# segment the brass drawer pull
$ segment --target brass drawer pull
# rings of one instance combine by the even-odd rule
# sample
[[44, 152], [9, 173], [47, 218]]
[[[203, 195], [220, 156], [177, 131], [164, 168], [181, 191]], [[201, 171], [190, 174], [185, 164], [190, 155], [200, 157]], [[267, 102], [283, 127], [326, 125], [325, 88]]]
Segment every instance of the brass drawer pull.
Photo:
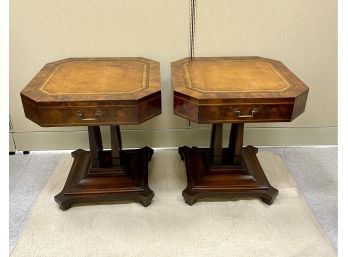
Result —
[[254, 114], [258, 113], [258, 108], [253, 108], [251, 114], [249, 115], [240, 115], [240, 110], [238, 108], [234, 108], [233, 111], [234, 114], [237, 115], [238, 118], [253, 118], [254, 116]]
[[83, 113], [80, 111], [76, 111], [75, 115], [80, 118], [82, 119], [80, 120], [87, 121], [95, 121], [97, 120], [97, 116], [98, 117], [102, 116], [102, 112], [101, 111], [97, 111], [95, 114], [95, 116], [96, 118], [84, 118], [84, 113]]

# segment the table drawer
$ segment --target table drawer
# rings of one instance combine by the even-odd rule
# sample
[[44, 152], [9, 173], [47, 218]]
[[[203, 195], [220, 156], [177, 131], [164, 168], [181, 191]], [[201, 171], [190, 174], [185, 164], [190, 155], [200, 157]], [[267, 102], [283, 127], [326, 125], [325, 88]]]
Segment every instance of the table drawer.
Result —
[[202, 123], [227, 122], [264, 122], [291, 121], [291, 119], [293, 108], [293, 104], [237, 104], [235, 105], [200, 105], [198, 112], [198, 120]]
[[109, 107], [91, 106], [88, 107], [84, 106], [82, 107], [56, 108], [39, 108], [38, 114], [41, 126], [58, 126], [101, 125], [120, 124], [124, 124], [137, 123], [138, 119], [137, 110], [134, 106], [113, 106]]
[[29, 119], [43, 127], [74, 126], [112, 125], [116, 125], [137, 124], [145, 121], [161, 113], [161, 94], [156, 94], [155, 96], [144, 100], [144, 101], [139, 102], [112, 105], [112, 104], [95, 104], [84, 103], [80, 105], [51, 105], [51, 103], [40, 106], [35, 105], [32, 101], [28, 101], [24, 96], [22, 100], [25, 116]]

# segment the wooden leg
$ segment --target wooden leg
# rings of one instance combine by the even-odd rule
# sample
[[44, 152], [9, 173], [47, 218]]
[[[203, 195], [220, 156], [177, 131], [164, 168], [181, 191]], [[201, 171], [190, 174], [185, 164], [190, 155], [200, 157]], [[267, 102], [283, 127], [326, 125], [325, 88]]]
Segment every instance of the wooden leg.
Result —
[[212, 127], [211, 134], [211, 138], [210, 147], [213, 153], [213, 163], [216, 164], [221, 164], [222, 158], [222, 136], [223, 124], [221, 123], [217, 123], [219, 124], [213, 124]]
[[229, 141], [229, 148], [231, 152], [230, 156], [232, 165], [235, 161], [235, 156], [240, 156], [243, 145], [244, 123], [234, 123], [230, 125], [232, 126], [231, 127]]
[[114, 167], [116, 167], [120, 166], [120, 151], [122, 148], [122, 144], [120, 128], [117, 124], [117, 126], [110, 126], [111, 141], [111, 145], [112, 161]]
[[101, 135], [100, 128], [99, 126], [88, 126], [88, 130], [89, 140], [90, 150], [92, 165], [92, 167], [97, 168], [99, 168], [101, 165], [99, 153], [102, 151], [103, 151], [102, 139]]

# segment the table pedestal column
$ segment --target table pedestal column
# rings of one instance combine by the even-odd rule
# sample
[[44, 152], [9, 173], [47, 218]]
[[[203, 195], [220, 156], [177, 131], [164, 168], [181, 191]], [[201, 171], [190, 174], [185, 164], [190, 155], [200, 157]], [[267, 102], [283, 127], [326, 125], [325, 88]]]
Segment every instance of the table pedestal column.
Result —
[[119, 126], [110, 126], [111, 136], [111, 150], [103, 150], [102, 139], [99, 126], [89, 126], [88, 128], [90, 151], [79, 149], [71, 153], [74, 161], [63, 190], [59, 194], [55, 196], [55, 200], [59, 205], [61, 209], [66, 210], [70, 208], [72, 204], [77, 203], [96, 202], [126, 200], [133, 200], [138, 202], [145, 206], [149, 205], [154, 195], [153, 191], [148, 186], [148, 164], [153, 154], [153, 149], [146, 147], [140, 149], [122, 150], [122, 146], [121, 135]]
[[186, 162], [187, 186], [182, 194], [187, 204], [192, 205], [199, 199], [205, 198], [238, 197], [260, 197], [266, 204], [271, 204], [278, 193], [278, 190], [272, 187], [268, 181], [256, 156], [258, 149], [252, 146], [243, 147], [243, 138], [244, 124], [240, 123], [232, 124], [229, 142], [228, 148], [222, 148], [222, 137], [223, 123], [212, 124], [210, 148], [201, 148], [184, 146], [179, 148], [180, 158]]

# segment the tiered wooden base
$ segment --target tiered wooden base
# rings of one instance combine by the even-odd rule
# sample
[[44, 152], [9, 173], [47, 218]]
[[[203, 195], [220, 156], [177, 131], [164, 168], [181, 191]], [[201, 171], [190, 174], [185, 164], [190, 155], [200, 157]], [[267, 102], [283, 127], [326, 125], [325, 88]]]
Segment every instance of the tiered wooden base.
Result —
[[179, 154], [186, 164], [187, 186], [182, 194], [187, 204], [192, 205], [199, 199], [207, 198], [236, 197], [260, 197], [266, 204], [271, 204], [278, 193], [278, 190], [272, 187], [268, 181], [256, 156], [257, 148], [250, 146], [242, 148], [243, 140], [243, 134], [244, 124], [232, 124], [229, 147], [227, 148], [222, 148], [222, 124], [213, 124], [210, 148], [201, 148], [184, 146], [179, 148]]
[[74, 160], [72, 167], [62, 192], [55, 196], [55, 200], [59, 205], [61, 209], [66, 210], [70, 208], [72, 204], [77, 203], [102, 202], [106, 201], [133, 200], [139, 202], [144, 206], [148, 206], [154, 196], [153, 192], [148, 186], [148, 161], [150, 161], [154, 151], [150, 147], [146, 147], [139, 149], [125, 150], [121, 150], [121, 140], [119, 126], [111, 126], [112, 151], [106, 151], [102, 149], [102, 145], [100, 131], [99, 127], [89, 127], [89, 135], [91, 151], [86, 151], [79, 149], [72, 153]]

